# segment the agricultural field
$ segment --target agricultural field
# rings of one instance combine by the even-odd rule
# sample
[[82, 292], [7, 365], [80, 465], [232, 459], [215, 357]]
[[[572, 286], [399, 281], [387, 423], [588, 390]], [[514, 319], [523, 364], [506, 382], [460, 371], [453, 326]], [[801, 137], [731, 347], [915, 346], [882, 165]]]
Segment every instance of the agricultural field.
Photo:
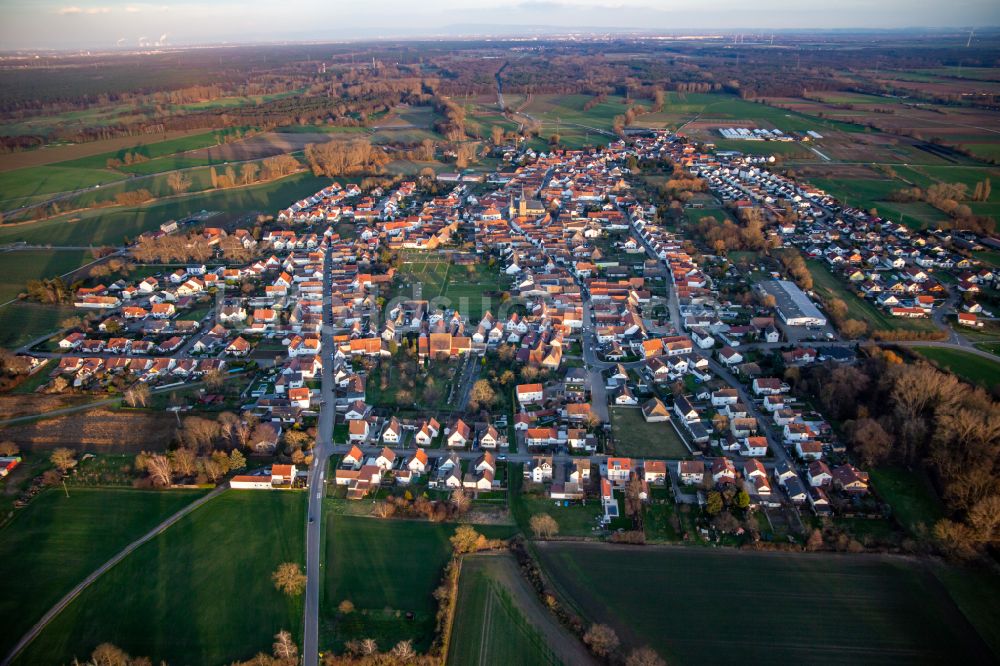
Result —
[[60, 322], [66, 319], [81, 314], [76, 309], [68, 305], [53, 306], [31, 303], [19, 302], [0, 307], [0, 347], [14, 348], [46, 334], [58, 330]]
[[[321, 594], [320, 647], [340, 651], [347, 640], [374, 638], [383, 650], [389, 649], [399, 641], [410, 639], [418, 653], [428, 650], [434, 630], [437, 604], [432, 595], [439, 584], [451, 552], [450, 538], [457, 525], [403, 520], [388, 521], [338, 515], [329, 510], [326, 515], [324, 580]], [[480, 526], [476, 529], [490, 537], [512, 537], [514, 528], [505, 526]], [[343, 600], [351, 600], [355, 610], [348, 614], [339, 613], [337, 607]]]
[[495, 664], [566, 664], [581, 665], [594, 662], [577, 638], [565, 630], [540, 602], [521, 574], [513, 557], [507, 554], [497, 555], [473, 555], [464, 557], [460, 579], [455, 622], [446, 663], [458, 666], [485, 666]]
[[220, 664], [251, 657], [258, 652], [270, 653], [273, 634], [287, 629], [301, 642], [302, 600], [285, 596], [272, 585], [271, 574], [281, 562], [301, 562], [304, 546], [305, 497], [299, 492], [228, 491], [191, 513], [111, 569], [73, 601], [22, 654], [17, 664], [62, 663], [87, 656], [97, 644], [108, 640], [134, 655], [148, 656], [156, 663]]
[[0, 210], [9, 211], [24, 205], [46, 200], [53, 194], [93, 187], [125, 179], [122, 174], [104, 170], [68, 167], [55, 165], [46, 165], [9, 171], [0, 172]]
[[[85, 159], [100, 155], [99, 159], [82, 168], [105, 168], [107, 157], [143, 143], [140, 137], [118, 137], [112, 139], [108, 139], [76, 144], [50, 145], [34, 150], [18, 152], [0, 155], [0, 172]], [[145, 144], [149, 147], [204, 134], [204, 130], [188, 130], [172, 131], [156, 135], [161, 141]]]
[[669, 422], [646, 423], [639, 408], [612, 407], [610, 411], [613, 431], [616, 440], [615, 455], [677, 459], [690, 457], [690, 452]]
[[[173, 438], [176, 427], [175, 417], [169, 413], [132, 410], [116, 411], [100, 408], [95, 408], [86, 411], [48, 418], [39, 421], [20, 423], [0, 429], [0, 440], [13, 440], [24, 450], [47, 451], [63, 446], [99, 453], [137, 453], [142, 450], [155, 451], [164, 450]], [[44, 413], [48, 410], [42, 409], [35, 413]]]
[[3, 273], [0, 279], [0, 304], [16, 298], [25, 288], [26, 283], [30, 280], [45, 278], [52, 278], [69, 273], [94, 260], [92, 255], [84, 250], [12, 250], [0, 252], [0, 263], [3, 267]]
[[235, 217], [258, 211], [272, 213], [294, 201], [316, 192], [330, 183], [330, 179], [316, 177], [308, 173], [301, 173], [261, 185], [200, 193], [130, 208], [97, 209], [23, 225], [0, 226], [0, 244], [21, 241], [40, 244], [89, 245], [116, 245], [145, 231], [157, 228], [161, 223], [178, 219], [203, 210], [225, 210], [227, 215]]
[[0, 531], [0, 620], [5, 628], [0, 634], [0, 652], [6, 654], [16, 641], [52, 606], [77, 583], [129, 543], [143, 535], [161, 521], [201, 495], [202, 491], [152, 491], [73, 488], [67, 498], [61, 488], [46, 491], [37, 497], [24, 509], [16, 510], [13, 520]]
[[[943, 661], [990, 662], [990, 650], [931, 571], [907, 559], [885, 556], [809, 555], [659, 547], [639, 549], [606, 544], [537, 543], [542, 565], [566, 601], [589, 621], [611, 623], [626, 646], [650, 645], [672, 664], [808, 661], [812, 663], [837, 662], [847, 654], [863, 663], [939, 663]], [[753, 622], [745, 622], [748, 605], [766, 597], [766, 612], [755, 613]], [[622, 583], [621, 571], [641, 586]]]
[[893, 317], [879, 309], [873, 304], [850, 291], [842, 281], [831, 273], [827, 267], [818, 260], [807, 260], [806, 264], [813, 278], [815, 293], [824, 298], [839, 298], [847, 304], [849, 318], [866, 321], [872, 331], [891, 330], [904, 330], [930, 332], [936, 329], [934, 325], [929, 319], [909, 319]]
[[915, 352], [953, 373], [963, 380], [989, 389], [1000, 383], [1000, 361], [992, 361], [971, 353], [955, 349], [932, 347], [912, 347]]

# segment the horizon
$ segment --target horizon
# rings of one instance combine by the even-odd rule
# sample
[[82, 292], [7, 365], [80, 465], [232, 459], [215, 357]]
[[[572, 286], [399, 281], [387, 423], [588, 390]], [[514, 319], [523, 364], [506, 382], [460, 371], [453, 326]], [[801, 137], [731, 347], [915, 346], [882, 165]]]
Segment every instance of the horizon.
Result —
[[[705, 37], [743, 32], [767, 34], [846, 32], [904, 34], [908, 32], [996, 31], [1000, 25], [1000, 12], [990, 0], [961, 0], [948, 6], [912, 8], [907, 0], [891, 0], [873, 7], [857, 0], [839, 0], [818, 10], [804, 3], [784, 3], [768, 0], [749, 9], [737, 1], [719, 0], [694, 8], [627, 0], [614, 5], [598, 0], [531, 0], [507, 6], [479, 0], [452, 9], [440, 0], [431, 0], [417, 9], [399, 0], [377, 0], [362, 7], [330, 7], [316, 0], [297, 0], [279, 8], [256, 0], [239, 5], [224, 0], [200, 4], [167, 4], [120, 1], [75, 3], [46, 0], [36, 3], [17, 1], [3, 8], [0, 29], [0, 47], [5, 51], [180, 47], [244, 44], [351, 42], [399, 39], [414, 40], [508, 38], [520, 33], [533, 37], [581, 34]], [[899, 16], [905, 16], [909, 27], [898, 28]]]

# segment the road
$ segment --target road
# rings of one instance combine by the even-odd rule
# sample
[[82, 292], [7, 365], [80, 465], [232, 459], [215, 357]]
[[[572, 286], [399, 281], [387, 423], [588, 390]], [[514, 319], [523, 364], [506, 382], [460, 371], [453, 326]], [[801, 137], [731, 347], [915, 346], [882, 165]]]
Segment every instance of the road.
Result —
[[8, 666], [41, 632], [51, 621], [91, 584], [137, 549], [157, 536], [191, 512], [215, 498], [228, 489], [228, 484], [216, 488], [204, 496], [194, 501], [167, 518], [140, 538], [132, 542], [88, 576], [61, 599], [25, 634], [4, 658], [0, 666]]
[[320, 412], [313, 463], [309, 471], [308, 482], [308, 505], [306, 531], [306, 567], [307, 583], [305, 592], [304, 615], [303, 666], [316, 666], [319, 660], [318, 641], [320, 590], [322, 579], [322, 519], [323, 497], [325, 493], [325, 477], [328, 461], [333, 451], [332, 437], [336, 418], [333, 367], [332, 357], [334, 348], [332, 318], [331, 262], [328, 249], [324, 263], [323, 300], [323, 321], [321, 341], [323, 364], [321, 387], [322, 404]]

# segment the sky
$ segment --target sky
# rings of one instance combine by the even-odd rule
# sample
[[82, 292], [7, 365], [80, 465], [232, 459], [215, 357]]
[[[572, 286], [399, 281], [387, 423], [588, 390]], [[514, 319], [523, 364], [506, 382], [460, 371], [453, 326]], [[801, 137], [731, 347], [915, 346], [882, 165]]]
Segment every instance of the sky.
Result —
[[571, 31], [575, 28], [635, 29], [664, 32], [852, 28], [960, 27], [1000, 25], [1000, 1], [996, 0], [778, 0], [497, 0], [375, 0], [223, 0], [140, 2], [117, 0], [0, 0], [0, 50], [39, 48], [95, 48], [302, 40], [310, 41], [479, 34], [508, 34], [517, 26], [545, 32]]

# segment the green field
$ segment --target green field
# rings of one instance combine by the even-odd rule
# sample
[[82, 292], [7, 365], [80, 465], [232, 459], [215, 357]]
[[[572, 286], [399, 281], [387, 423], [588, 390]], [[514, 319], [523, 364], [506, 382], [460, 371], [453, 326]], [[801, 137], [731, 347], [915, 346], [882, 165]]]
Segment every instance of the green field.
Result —
[[0, 304], [16, 298], [24, 289], [28, 280], [58, 277], [94, 260], [93, 256], [85, 250], [25, 250], [23, 251], [9, 251], [0, 253], [0, 263], [3, 267], [3, 274], [0, 280]]
[[[418, 652], [426, 651], [430, 645], [434, 629], [437, 604], [432, 595], [440, 583], [445, 566], [451, 555], [450, 536], [455, 532], [456, 525], [415, 521], [387, 521], [338, 515], [327, 510], [325, 533], [324, 581], [321, 596], [320, 644], [322, 648], [340, 651], [347, 640], [374, 638], [383, 650], [389, 649], [399, 641], [410, 639]], [[497, 526], [477, 529], [491, 537], [507, 537], [513, 534], [513, 527]], [[349, 600], [356, 606], [353, 613], [342, 615], [336, 611], [342, 600]], [[412, 613], [412, 619], [407, 619], [407, 613]]]
[[133, 238], [144, 231], [154, 229], [164, 222], [174, 219], [179, 219], [202, 210], [218, 210], [235, 217], [253, 211], [273, 213], [294, 201], [316, 192], [329, 184], [330, 180], [303, 173], [258, 186], [202, 193], [162, 202], [157, 202], [137, 207], [87, 211], [76, 215], [59, 217], [35, 223], [16, 226], [0, 227], [0, 243], [23, 241], [31, 243], [73, 244], [120, 244], [125, 237]]
[[[541, 665], [562, 663], [546, 643], [537, 626], [527, 618], [521, 603], [533, 602], [535, 613], [548, 614], [534, 596], [517, 598], [511, 593], [511, 577], [520, 576], [516, 563], [508, 556], [489, 556], [466, 557], [463, 562], [453, 631], [446, 663], [458, 666], [485, 666], [497, 664], [526, 664]], [[555, 623], [555, 618], [549, 615], [549, 622]]]
[[918, 535], [929, 533], [935, 523], [946, 515], [943, 506], [924, 470], [909, 470], [893, 467], [883, 467], [871, 470], [871, 480], [879, 496], [889, 503], [895, 517], [911, 534]]
[[952, 372], [960, 378], [970, 383], [980, 385], [988, 389], [1000, 383], [1000, 362], [992, 361], [968, 352], [954, 349], [931, 347], [913, 347], [914, 351], [928, 359], [935, 362], [945, 369]]
[[568, 506], [563, 506], [563, 502], [549, 499], [545, 497], [535, 496], [518, 493], [511, 501], [518, 504], [517, 513], [525, 518], [521, 521], [525, 530], [530, 535], [529, 521], [531, 516], [543, 513], [550, 515], [556, 520], [559, 526], [559, 536], [573, 536], [592, 537], [597, 523], [597, 518], [603, 514], [599, 499], [591, 499], [587, 504], [577, 503], [572, 503]]
[[627, 646], [648, 644], [672, 664], [841, 663], [846, 659], [856, 663], [985, 663], [991, 660], [989, 650], [931, 571], [906, 559], [876, 556], [810, 555], [657, 547], [638, 548], [548, 542], [537, 545], [542, 564], [562, 596], [589, 621], [610, 623]]
[[302, 561], [304, 550], [305, 495], [295, 492], [229, 491], [200, 508], [127, 557], [74, 600], [23, 653], [17, 664], [68, 663], [75, 656], [84, 658], [101, 642], [110, 641], [133, 655], [149, 656], [155, 664], [163, 660], [172, 664], [221, 664], [271, 651], [272, 636], [280, 630], [289, 630], [297, 642], [301, 642], [302, 598], [290, 598], [275, 590], [270, 575], [282, 561]]
[[871, 331], [898, 329], [916, 331], [934, 331], [936, 326], [928, 319], [908, 319], [894, 317], [880, 310], [872, 303], [858, 296], [846, 287], [846, 283], [833, 274], [821, 260], [807, 260], [806, 264], [813, 278], [815, 293], [824, 298], [829, 299], [840, 298], [847, 306], [849, 318], [862, 320], [867, 322]]
[[[164, 141], [144, 142], [139, 140], [131, 147], [60, 163], [59, 166], [89, 169], [106, 169], [108, 159], [123, 159], [126, 153], [137, 153], [152, 161], [179, 153], [215, 146], [222, 142], [225, 132], [207, 132]], [[123, 165], [122, 170], [130, 171], [146, 162], [139, 162], [132, 165]]]
[[124, 179], [124, 175], [105, 170], [79, 168], [56, 165], [31, 167], [10, 171], [0, 172], [0, 210], [10, 210], [27, 204], [46, 199], [46, 195], [92, 187]]
[[436, 304], [442, 307], [455, 308], [474, 322], [479, 320], [486, 310], [492, 310], [495, 314], [500, 305], [500, 298], [486, 296], [486, 292], [498, 292], [504, 285], [497, 267], [482, 263], [471, 266], [457, 266], [444, 261], [431, 260], [432, 255], [424, 253], [411, 253], [404, 256], [404, 262], [400, 271], [400, 279], [394, 295], [404, 298], [413, 298], [415, 283], [421, 283], [420, 298], [430, 301], [440, 299]]
[[150, 491], [73, 488], [68, 499], [61, 489], [46, 491], [25, 508], [17, 511], [13, 520], [0, 531], [0, 621], [5, 629], [0, 634], [0, 652], [5, 654], [22, 635], [50, 608], [77, 583], [129, 543], [143, 535], [161, 521], [201, 495], [200, 491]]
[[611, 412], [612, 429], [616, 440], [615, 451], [616, 455], [676, 459], [689, 457], [690, 453], [669, 422], [647, 423], [643, 417], [639, 408], [612, 407]]
[[0, 307], [0, 347], [9, 348], [16, 347], [47, 333], [56, 331], [59, 327], [60, 322], [69, 317], [81, 315], [81, 311], [67, 305], [55, 306], [19, 302]]

